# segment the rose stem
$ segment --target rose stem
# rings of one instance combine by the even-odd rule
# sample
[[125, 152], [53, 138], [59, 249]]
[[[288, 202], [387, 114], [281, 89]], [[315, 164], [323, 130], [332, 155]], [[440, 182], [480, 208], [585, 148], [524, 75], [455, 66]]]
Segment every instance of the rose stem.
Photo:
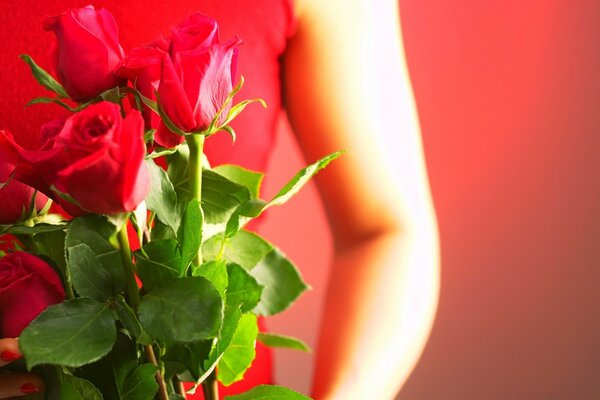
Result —
[[[128, 298], [133, 309], [136, 313], [140, 304], [139, 289], [135, 277], [134, 269], [132, 261], [132, 257], [127, 230], [127, 223], [123, 224], [118, 233], [118, 239], [127, 285]], [[164, 379], [159, 369], [156, 373], [155, 378], [159, 386], [160, 395], [162, 400], [168, 400], [168, 395]], [[146, 345], [145, 350], [147, 358], [153, 365], [158, 366], [158, 364], [152, 345]]]
[[[196, 199], [201, 205], [202, 183], [202, 157], [205, 137], [201, 134], [192, 134], [186, 136], [186, 141], [189, 147], [190, 152], [189, 165], [189, 183], [190, 199]], [[214, 370], [203, 383], [204, 400], [219, 400], [218, 387]], [[201, 245], [194, 261], [194, 266], [200, 266], [202, 263], [202, 252]]]
[[[202, 157], [205, 137], [201, 134], [192, 134], [185, 137], [190, 150], [189, 163], [189, 184], [190, 200], [195, 199], [201, 204], [202, 184]], [[202, 251], [201, 245], [194, 261], [194, 266], [200, 266], [202, 263]]]
[[[169, 396], [164, 378], [159, 370], [155, 373], [155, 378], [159, 386], [159, 391], [161, 400], [168, 400]], [[152, 345], [146, 345], [144, 346], [147, 358], [153, 365], [158, 366], [158, 364]]]
[[177, 393], [178, 394], [183, 397], [185, 398], [186, 396], [186, 392], [183, 383], [176, 377], [174, 377], [173, 380], [173, 384]]

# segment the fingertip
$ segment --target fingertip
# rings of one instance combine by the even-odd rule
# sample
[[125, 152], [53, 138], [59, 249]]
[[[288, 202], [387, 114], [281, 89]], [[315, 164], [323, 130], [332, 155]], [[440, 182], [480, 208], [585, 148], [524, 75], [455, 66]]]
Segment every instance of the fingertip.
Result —
[[18, 343], [18, 339], [14, 338], [5, 338], [0, 340], [0, 367], [8, 364], [22, 357], [22, 354], [19, 348]]

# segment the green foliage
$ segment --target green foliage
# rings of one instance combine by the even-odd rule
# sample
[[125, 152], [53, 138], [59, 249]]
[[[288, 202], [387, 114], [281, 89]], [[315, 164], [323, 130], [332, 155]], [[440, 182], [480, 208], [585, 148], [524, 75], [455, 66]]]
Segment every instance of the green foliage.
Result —
[[154, 376], [159, 368], [151, 364], [143, 364], [138, 366], [137, 366], [125, 380], [122, 388], [121, 395], [121, 400], [145, 400], [152, 399], [158, 390], [158, 384]]
[[273, 315], [281, 312], [288, 308], [308, 287], [303, 281], [296, 267], [279, 251], [274, 249], [255, 267], [251, 271], [251, 273], [258, 283], [265, 287], [259, 303], [253, 311], [260, 315]]
[[116, 329], [114, 319], [108, 304], [97, 302], [91, 299], [79, 298], [51, 306], [41, 314], [21, 333], [19, 345], [21, 350], [25, 356], [28, 368], [41, 364], [54, 364], [72, 367], [76, 367], [91, 363], [99, 359], [110, 351], [116, 339]]
[[153, 290], [144, 296], [138, 312], [139, 318], [144, 328], [153, 338], [167, 343], [184, 342], [191, 342], [217, 337], [221, 325], [223, 314], [223, 302], [218, 292], [206, 279], [199, 277], [190, 277], [173, 280]]
[[177, 241], [172, 239], [165, 239], [151, 241], [145, 245], [140, 250], [135, 253], [136, 264], [138, 276], [142, 281], [145, 290], [149, 291], [163, 284], [181, 276], [182, 268], [181, 255], [179, 250]]
[[209, 281], [218, 291], [222, 298], [225, 298], [225, 291], [228, 287], [228, 272], [226, 262], [222, 260], [216, 260], [214, 261], [209, 261], [194, 269], [193, 276], [199, 276], [203, 277]]
[[55, 93], [60, 97], [65, 98], [69, 97], [62, 85], [55, 80], [52, 76], [38, 65], [35, 62], [29, 55], [25, 54], [21, 54], [19, 57], [28, 64], [33, 76], [37, 81], [41, 85], [45, 88]]
[[305, 343], [299, 339], [283, 335], [262, 332], [258, 334], [257, 339], [265, 345], [269, 347], [280, 348], [285, 348], [307, 352], [311, 352], [310, 347]]
[[181, 252], [182, 256], [181, 261], [181, 268], [184, 274], [190, 264], [196, 257], [202, 241], [202, 232], [203, 214], [199, 203], [195, 198], [188, 203], [183, 215], [182, 222], [178, 235], [178, 239], [181, 244]]
[[[72, 249], [79, 245], [84, 244], [89, 248], [101, 265], [103, 270], [107, 272], [111, 279], [112, 293], [117, 293], [123, 290], [125, 286], [125, 278], [123, 270], [122, 261], [119, 251], [111, 244], [110, 239], [113, 238], [116, 232], [115, 227], [103, 217], [96, 215], [87, 215], [75, 219], [69, 223], [65, 243], [67, 256], [70, 257]], [[71, 261], [68, 257], [69, 268], [79, 268], [79, 266], [71, 267]]]
[[344, 153], [342, 152], [335, 152], [302, 169], [268, 202], [260, 201], [253, 199], [241, 205], [233, 214], [229, 220], [225, 232], [225, 237], [231, 237], [246, 223], [251, 219], [259, 216], [263, 211], [272, 206], [281, 205], [288, 201], [292, 197], [317, 173], [328, 165], [332, 161]]
[[229, 262], [238, 264], [249, 270], [258, 264], [273, 248], [273, 246], [256, 234], [243, 230], [238, 232], [235, 236], [228, 239], [224, 239], [220, 236], [214, 236], [203, 244], [203, 253], [205, 258], [212, 259], [219, 257], [219, 253], [223, 251], [222, 257]]
[[67, 374], [63, 374], [62, 379], [60, 397], [61, 400], [103, 400], [103, 397], [99, 390], [90, 382], [84, 379]]
[[[308, 287], [303, 281], [296, 267], [276, 248], [258, 235], [244, 231], [239, 231], [233, 238], [223, 239], [217, 236], [205, 242], [203, 247], [205, 258], [216, 258], [221, 257], [231, 263], [236, 264], [246, 269], [258, 286], [263, 288], [259, 303], [254, 307], [254, 312], [260, 315], [273, 315], [281, 312], [289, 307]], [[256, 285], [248, 281], [242, 284], [247, 289]], [[250, 289], [247, 294], [253, 293]]]
[[311, 400], [308, 397], [289, 389], [280, 386], [270, 385], [259, 385], [244, 393], [236, 395], [226, 396], [224, 400]]
[[161, 222], [169, 226], [174, 232], [178, 231], [181, 218], [177, 195], [166, 171], [161, 168], [151, 160], [147, 160], [146, 165], [150, 174], [151, 180], [151, 187], [146, 199], [147, 208], [155, 213]]
[[249, 191], [252, 199], [256, 199], [259, 197], [261, 185], [265, 174], [248, 170], [237, 165], [225, 164], [213, 168], [213, 171], [235, 183], [246, 187]]
[[260, 301], [262, 292], [264, 288], [247, 270], [236, 264], [227, 264], [227, 271], [229, 283], [227, 289], [227, 305], [231, 307], [240, 307], [241, 312], [250, 312]]
[[229, 345], [223, 354], [218, 364], [217, 375], [220, 382], [227, 386], [242, 379], [246, 370], [249, 368], [255, 356], [255, 342], [258, 331], [257, 318], [254, 314], [245, 314], [241, 316]]
[[103, 264], [96, 258], [96, 255], [87, 244], [82, 243], [68, 248], [69, 260], [69, 267], [74, 288], [80, 296], [87, 297], [100, 301], [104, 301], [109, 299], [115, 294], [112, 283], [110, 274], [104, 268]]

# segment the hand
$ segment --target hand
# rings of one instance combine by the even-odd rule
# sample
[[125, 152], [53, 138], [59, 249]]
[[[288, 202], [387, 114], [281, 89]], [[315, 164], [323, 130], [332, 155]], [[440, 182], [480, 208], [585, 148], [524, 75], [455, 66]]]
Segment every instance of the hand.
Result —
[[[44, 388], [44, 382], [39, 376], [28, 373], [4, 373], [0, 369], [0, 399], [7, 399], [24, 396], [28, 394], [42, 391]], [[19, 349], [17, 339], [8, 338], [4, 339], [0, 339], [0, 368], [22, 357], [22, 355]]]

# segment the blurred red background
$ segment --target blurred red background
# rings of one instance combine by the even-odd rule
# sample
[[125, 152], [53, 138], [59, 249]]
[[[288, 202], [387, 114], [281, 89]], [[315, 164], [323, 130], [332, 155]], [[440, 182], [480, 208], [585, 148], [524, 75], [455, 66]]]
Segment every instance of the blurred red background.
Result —
[[[600, 399], [600, 210], [600, 2], [596, 0], [557, 1], [400, 0], [406, 53], [419, 111], [431, 185], [438, 216], [442, 250], [442, 287], [438, 316], [422, 359], [397, 399]], [[315, 189], [311, 188], [287, 206], [273, 211], [261, 229], [295, 260], [315, 289], [301, 300], [298, 306], [270, 322], [274, 332], [295, 333], [314, 343], [331, 250], [331, 239]], [[266, 189], [269, 194], [300, 167], [303, 162], [287, 129], [281, 130]], [[282, 351], [278, 356], [277, 376], [281, 382], [308, 391], [311, 356]]]

